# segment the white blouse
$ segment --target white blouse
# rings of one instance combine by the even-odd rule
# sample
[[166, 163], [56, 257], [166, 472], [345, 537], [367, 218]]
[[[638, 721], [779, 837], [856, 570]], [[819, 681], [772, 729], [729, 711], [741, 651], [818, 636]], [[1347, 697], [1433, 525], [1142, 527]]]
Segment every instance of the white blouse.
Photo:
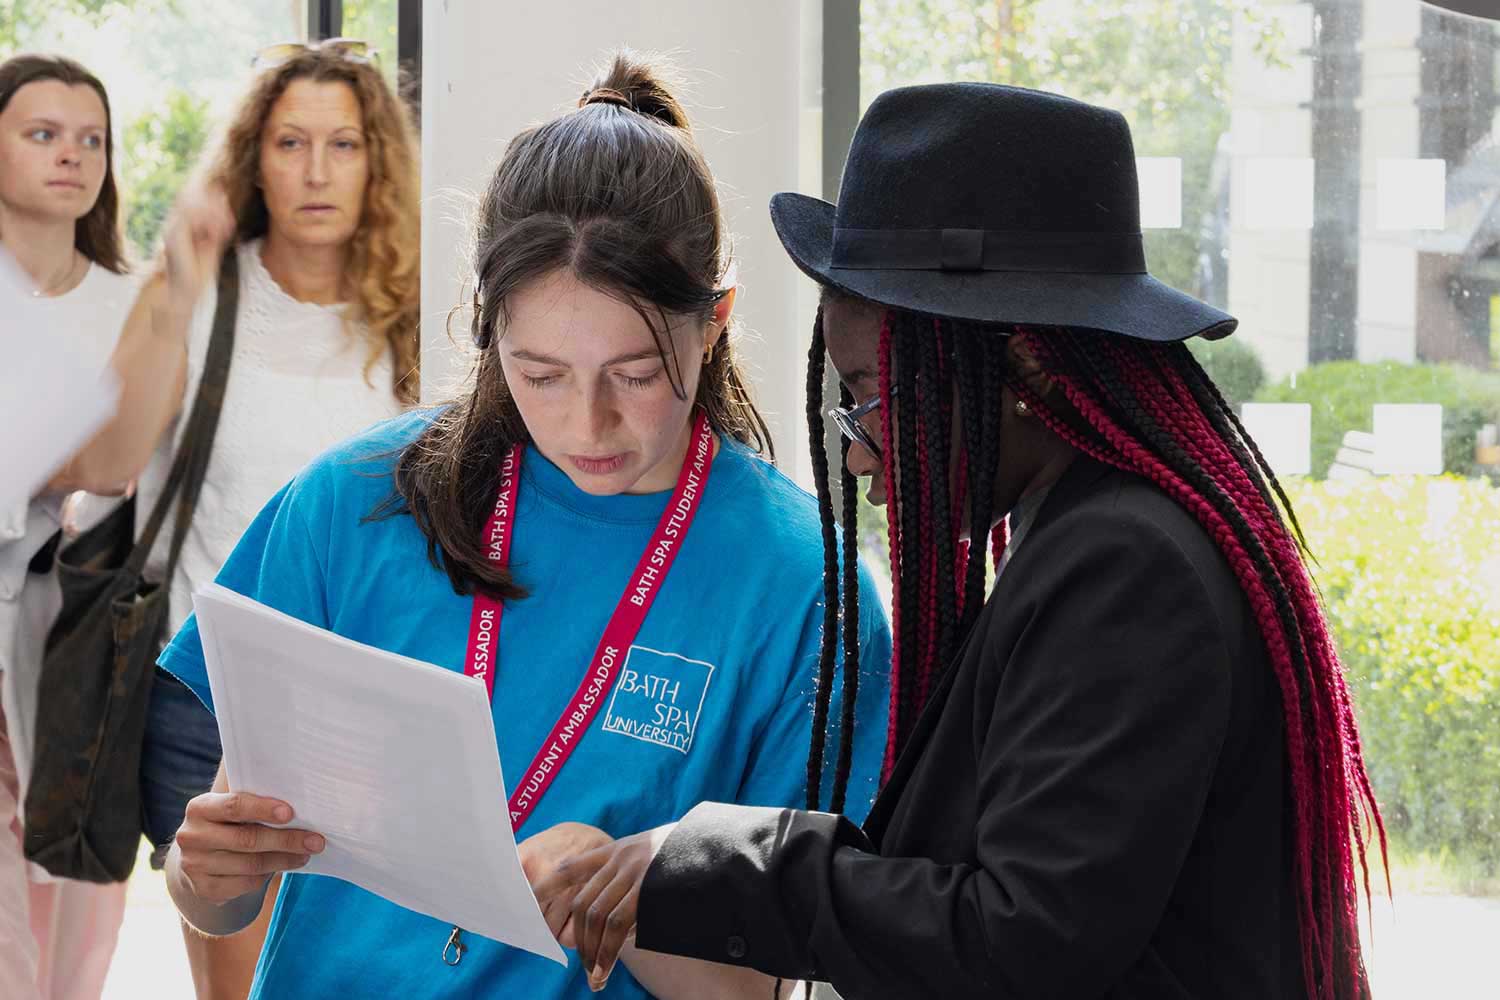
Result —
[[[61, 495], [41, 496], [10, 511], [0, 510], [0, 710], [4, 713], [23, 794], [29, 774], [36, 719], [36, 690], [45, 639], [61, 603], [55, 572], [34, 575], [27, 570], [33, 556], [59, 528]], [[47, 322], [46, 334], [70, 338], [106, 359], [112, 351], [134, 300], [137, 286], [134, 280], [92, 264], [80, 284], [65, 294], [36, 301]], [[80, 527], [87, 527], [109, 512], [118, 500], [97, 498], [80, 513]]]
[[[193, 588], [212, 580], [251, 521], [270, 498], [321, 451], [402, 409], [393, 392], [391, 354], [387, 348], [369, 365], [371, 346], [358, 325], [344, 321], [344, 307], [302, 303], [283, 291], [263, 265], [259, 240], [239, 246], [240, 290], [234, 348], [228, 383], [203, 487], [170, 590], [170, 631], [175, 631], [190, 613]], [[216, 297], [211, 287], [194, 314], [189, 339], [189, 368], [182, 413], [168, 439], [141, 478], [137, 503], [137, 528], [143, 527], [165, 481], [176, 444], [195, 397], [210, 337]], [[175, 512], [168, 517], [148, 564], [148, 576], [159, 579], [165, 567]]]

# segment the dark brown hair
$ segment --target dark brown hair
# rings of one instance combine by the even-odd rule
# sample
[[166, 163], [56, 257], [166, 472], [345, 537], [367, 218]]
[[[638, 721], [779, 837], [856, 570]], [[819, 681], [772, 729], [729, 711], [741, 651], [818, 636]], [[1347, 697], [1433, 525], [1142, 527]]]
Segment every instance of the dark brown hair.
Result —
[[98, 197], [89, 212], [77, 220], [75, 227], [75, 248], [92, 262], [116, 274], [123, 274], [128, 270], [119, 223], [119, 197], [113, 167], [113, 121], [108, 95], [101, 81], [78, 62], [60, 56], [22, 54], [0, 63], [0, 113], [21, 88], [32, 83], [54, 80], [69, 86], [86, 85], [96, 92], [106, 112], [105, 151], [105, 175]]
[[[480, 349], [472, 391], [440, 413], [422, 435], [402, 452], [395, 471], [396, 494], [374, 516], [410, 512], [427, 539], [430, 559], [448, 574], [457, 593], [467, 594], [479, 589], [510, 600], [525, 592], [487, 559], [481, 537], [485, 517], [493, 506], [502, 457], [528, 435], [502, 373], [495, 344], [507, 321], [507, 298], [528, 283], [564, 267], [583, 282], [632, 304], [652, 332], [674, 389], [686, 399], [682, 370], [669, 334], [672, 316], [697, 316], [708, 322], [722, 296], [727, 264], [722, 219], [712, 175], [692, 135], [683, 108], [644, 61], [627, 52], [617, 55], [572, 112], [518, 134], [510, 143], [481, 202], [473, 262], [476, 282], [472, 336]], [[703, 369], [695, 398], [718, 433], [769, 453], [771, 440], [726, 336]]]

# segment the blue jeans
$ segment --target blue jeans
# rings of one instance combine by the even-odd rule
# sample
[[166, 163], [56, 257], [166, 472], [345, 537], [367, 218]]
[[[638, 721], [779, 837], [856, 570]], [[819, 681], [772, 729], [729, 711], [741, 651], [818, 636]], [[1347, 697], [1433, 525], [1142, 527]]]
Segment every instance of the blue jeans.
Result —
[[147, 729], [142, 751], [141, 772], [141, 793], [145, 834], [155, 847], [150, 865], [160, 871], [170, 846], [183, 821], [188, 801], [210, 789], [216, 776], [222, 752], [216, 720], [189, 687], [158, 666], [149, 703]]

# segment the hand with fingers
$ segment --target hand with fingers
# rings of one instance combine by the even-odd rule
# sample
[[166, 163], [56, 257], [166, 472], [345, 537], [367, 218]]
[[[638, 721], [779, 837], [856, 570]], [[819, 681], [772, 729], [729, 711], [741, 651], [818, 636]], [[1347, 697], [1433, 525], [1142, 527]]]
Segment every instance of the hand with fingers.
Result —
[[218, 273], [220, 258], [236, 232], [236, 219], [225, 190], [217, 184], [192, 184], [179, 196], [167, 224], [163, 241], [168, 303], [173, 312], [191, 312], [203, 290]]
[[184, 823], [177, 834], [173, 850], [178, 854], [177, 867], [191, 892], [203, 901], [221, 905], [249, 894], [262, 891], [274, 874], [299, 869], [326, 847], [324, 837], [311, 831], [268, 825], [289, 823], [294, 812], [286, 802], [239, 792], [210, 792], [192, 799], [187, 806]]
[[676, 825], [669, 824], [559, 860], [553, 872], [532, 883], [534, 891], [544, 910], [571, 897], [570, 917], [572, 936], [585, 969], [589, 970], [589, 986], [596, 992], [604, 988], [623, 947], [634, 938], [641, 884], [649, 867]]
[[[533, 887], [555, 875], [559, 862], [612, 844], [614, 840], [602, 830], [580, 823], [569, 822], [559, 824], [530, 837], [517, 846], [523, 870]], [[578, 948], [571, 917], [572, 891], [565, 890], [545, 898], [537, 897], [549, 928], [565, 948]]]

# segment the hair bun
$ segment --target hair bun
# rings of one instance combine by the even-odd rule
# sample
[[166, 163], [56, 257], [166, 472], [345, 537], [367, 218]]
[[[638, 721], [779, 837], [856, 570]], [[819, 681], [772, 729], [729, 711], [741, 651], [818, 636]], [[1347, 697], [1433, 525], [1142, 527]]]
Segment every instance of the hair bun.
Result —
[[579, 101], [579, 107], [600, 103], [615, 105], [630, 110], [635, 110], [634, 106], [626, 95], [607, 87], [595, 87], [588, 91]]
[[621, 50], [615, 54], [608, 65], [596, 78], [580, 100], [580, 107], [597, 103], [607, 103], [627, 108], [671, 127], [690, 130], [689, 120], [682, 106], [646, 59], [629, 50]]

